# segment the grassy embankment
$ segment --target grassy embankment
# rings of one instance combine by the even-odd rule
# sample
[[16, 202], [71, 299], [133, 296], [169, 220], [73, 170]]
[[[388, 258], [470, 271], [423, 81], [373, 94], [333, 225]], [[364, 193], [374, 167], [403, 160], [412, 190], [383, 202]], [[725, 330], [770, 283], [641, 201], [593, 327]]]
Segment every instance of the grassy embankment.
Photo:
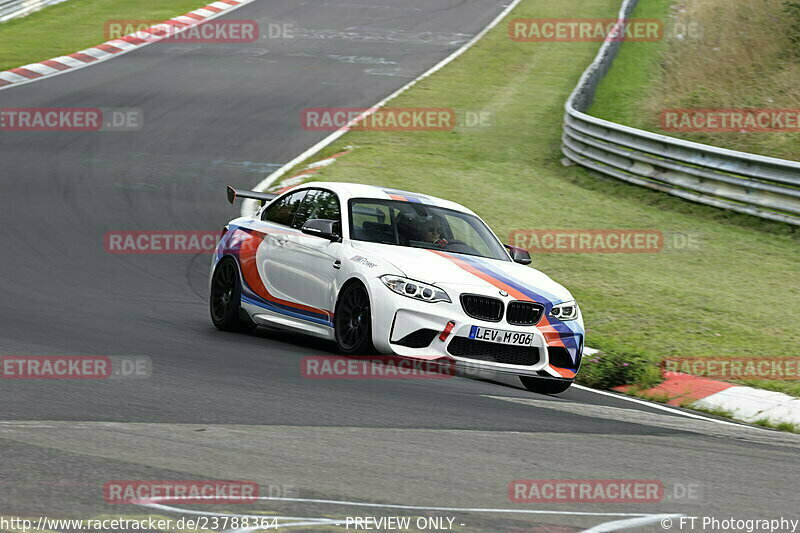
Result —
[[626, 42], [612, 69], [599, 89], [591, 111], [594, 115], [638, 128], [732, 149], [793, 160], [800, 160], [800, 133], [758, 132], [674, 133], [661, 131], [660, 118], [662, 110], [692, 108], [765, 108], [800, 109], [800, 3], [795, 0], [761, 0], [757, 2], [732, 2], [728, 0], [705, 0], [701, 2], [675, 2], [671, 0], [650, 0], [639, 2], [634, 17], [665, 19], [666, 30], [664, 42], [641, 46]]

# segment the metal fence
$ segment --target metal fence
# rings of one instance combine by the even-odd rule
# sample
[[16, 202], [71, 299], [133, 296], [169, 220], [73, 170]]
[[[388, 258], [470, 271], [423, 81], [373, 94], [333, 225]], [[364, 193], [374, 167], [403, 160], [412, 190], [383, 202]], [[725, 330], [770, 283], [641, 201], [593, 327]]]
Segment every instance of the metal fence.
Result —
[[63, 2], [64, 0], [0, 0], [0, 22], [28, 14], [43, 7]]
[[[609, 39], [604, 42], [592, 64], [587, 68], [567, 102], [561, 150], [568, 159], [594, 172], [697, 202], [800, 226], [800, 162], [778, 159], [691, 142], [640, 130], [590, 116], [586, 112], [591, 105], [598, 85], [610, 68], [622, 44], [622, 39]], [[618, 17], [621, 21], [630, 17], [638, 0], [624, 0]]]

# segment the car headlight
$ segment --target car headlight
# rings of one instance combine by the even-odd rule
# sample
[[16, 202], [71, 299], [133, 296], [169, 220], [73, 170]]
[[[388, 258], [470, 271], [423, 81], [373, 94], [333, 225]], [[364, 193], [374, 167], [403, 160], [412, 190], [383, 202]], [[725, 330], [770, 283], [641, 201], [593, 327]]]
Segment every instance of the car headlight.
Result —
[[408, 297], [427, 302], [452, 302], [446, 292], [436, 286], [420, 282], [399, 276], [389, 275], [385, 275], [380, 278], [386, 286], [395, 293]]
[[579, 315], [579, 309], [577, 303], [574, 301], [569, 301], [554, 306], [550, 312], [549, 316], [550, 316], [563, 321], [576, 320]]

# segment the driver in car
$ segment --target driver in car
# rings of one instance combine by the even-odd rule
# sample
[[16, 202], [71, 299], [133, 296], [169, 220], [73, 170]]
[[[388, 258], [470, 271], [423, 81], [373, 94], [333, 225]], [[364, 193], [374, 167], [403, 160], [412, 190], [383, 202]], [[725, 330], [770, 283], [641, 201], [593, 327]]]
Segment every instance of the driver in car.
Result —
[[422, 228], [422, 240], [443, 247], [447, 245], [448, 241], [442, 237], [443, 232], [442, 231], [441, 226], [437, 221], [433, 220], [426, 223]]

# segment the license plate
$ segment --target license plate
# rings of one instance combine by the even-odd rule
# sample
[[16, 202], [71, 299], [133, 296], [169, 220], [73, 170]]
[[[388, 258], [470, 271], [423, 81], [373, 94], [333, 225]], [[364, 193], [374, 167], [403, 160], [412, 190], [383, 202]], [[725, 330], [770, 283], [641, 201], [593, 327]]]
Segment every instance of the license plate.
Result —
[[533, 334], [521, 332], [513, 332], [493, 329], [475, 326], [472, 326], [469, 335], [470, 339], [496, 343], [520, 346], [530, 346], [533, 342]]

